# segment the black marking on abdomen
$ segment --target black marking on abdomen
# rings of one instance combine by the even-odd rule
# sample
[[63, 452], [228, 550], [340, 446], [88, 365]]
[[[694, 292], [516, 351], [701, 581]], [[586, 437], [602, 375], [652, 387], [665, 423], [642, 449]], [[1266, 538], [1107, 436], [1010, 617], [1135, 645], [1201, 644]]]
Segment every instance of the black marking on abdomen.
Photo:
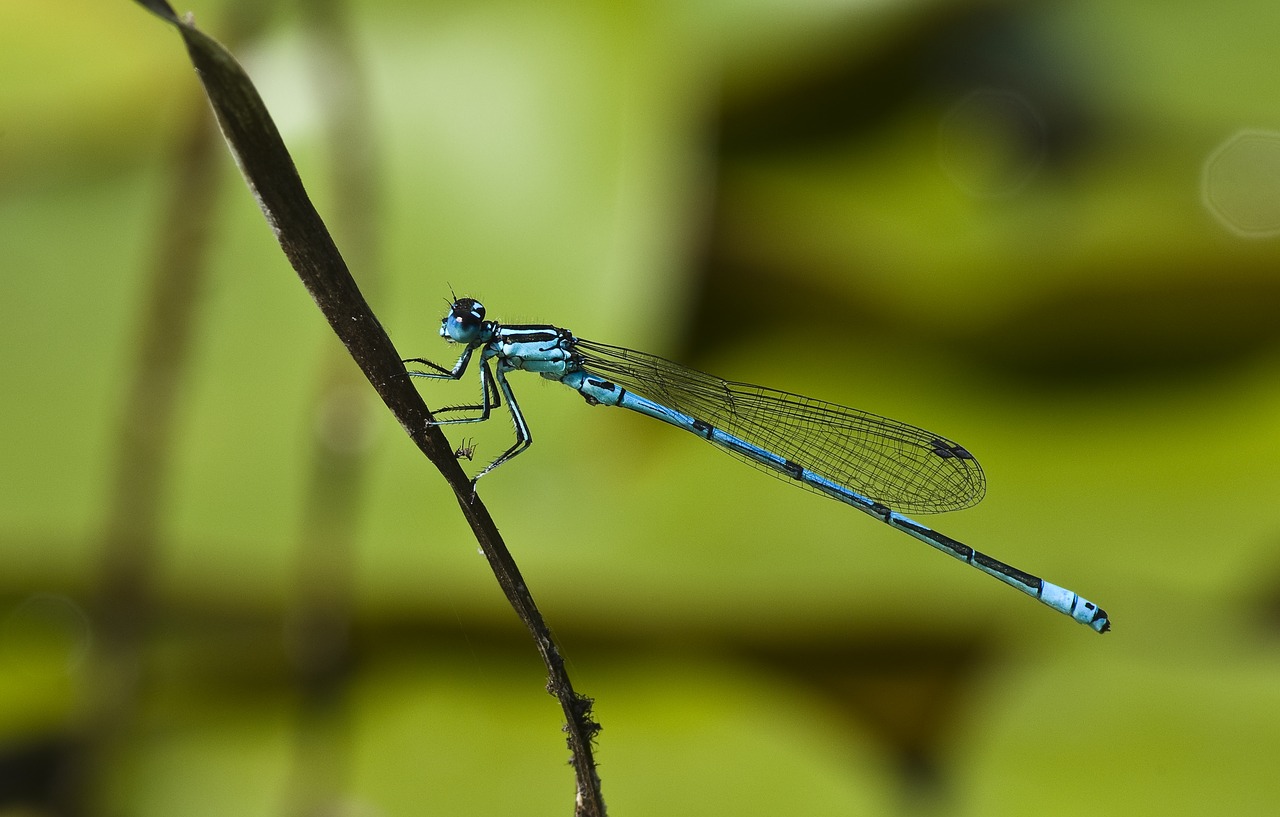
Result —
[[710, 424], [696, 418], [692, 418], [692, 430], [710, 441], [714, 431], [714, 427]]
[[934, 530], [922, 526], [906, 518], [900, 517], [897, 521], [899, 527], [908, 528], [916, 535], [951, 553], [960, 560], [971, 563], [983, 555], [971, 547]]
[[935, 543], [956, 555], [956, 557], [968, 562], [973, 562], [980, 554], [971, 547], [965, 544], [935, 531], [929, 531], [931, 541]]
[[1038, 595], [1042, 589], [1043, 581], [1039, 578], [1011, 566], [985, 554], [974, 551], [973, 562], [993, 572], [1001, 574], [1015, 580], [1021, 584], [1036, 590]]
[[803, 480], [803, 466], [789, 460], [785, 460], [781, 470], [789, 476], [797, 480]]
[[1090, 604], [1089, 606], [1095, 610], [1090, 623], [1096, 622], [1100, 619], [1104, 620], [1104, 624], [1098, 631], [1101, 633], [1109, 632], [1111, 628], [1109, 617], [1103, 608]]

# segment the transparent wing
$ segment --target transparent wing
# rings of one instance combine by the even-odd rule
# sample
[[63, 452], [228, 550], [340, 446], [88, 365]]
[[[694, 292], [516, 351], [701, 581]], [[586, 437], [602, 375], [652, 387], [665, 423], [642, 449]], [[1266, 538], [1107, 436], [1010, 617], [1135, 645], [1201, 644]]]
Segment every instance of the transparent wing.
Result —
[[[640, 395], [712, 425], [890, 507], [907, 513], [930, 513], [956, 510], [976, 504], [985, 494], [985, 478], [980, 466], [967, 450], [947, 438], [907, 424], [859, 410], [751, 384], [726, 381], [643, 352], [577, 338], [575, 345], [586, 369]], [[787, 481], [794, 481], [745, 457], [734, 455]]]

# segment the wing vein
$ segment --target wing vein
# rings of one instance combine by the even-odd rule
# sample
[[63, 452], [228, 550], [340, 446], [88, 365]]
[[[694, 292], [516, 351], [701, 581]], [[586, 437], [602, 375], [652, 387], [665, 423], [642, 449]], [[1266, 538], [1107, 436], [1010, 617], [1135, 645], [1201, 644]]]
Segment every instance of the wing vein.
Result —
[[[574, 343], [586, 370], [611, 380], [630, 391], [705, 422], [896, 510], [912, 513], [930, 513], [957, 510], [977, 503], [985, 492], [985, 478], [979, 464], [963, 447], [940, 435], [886, 417], [824, 401], [751, 384], [727, 381], [647, 353], [578, 338]], [[776, 476], [794, 481], [733, 451], [728, 452]]]

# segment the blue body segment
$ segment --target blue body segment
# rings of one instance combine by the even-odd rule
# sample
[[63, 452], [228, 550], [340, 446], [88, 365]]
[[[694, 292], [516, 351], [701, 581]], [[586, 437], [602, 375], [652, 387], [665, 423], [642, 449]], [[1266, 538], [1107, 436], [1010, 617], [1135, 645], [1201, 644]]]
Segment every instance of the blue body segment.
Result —
[[504, 325], [484, 319], [484, 307], [472, 298], [457, 299], [441, 324], [440, 335], [467, 347], [450, 370], [422, 358], [404, 361], [426, 365], [430, 371], [407, 371], [413, 378], [461, 379], [476, 350], [480, 350], [481, 403], [446, 407], [435, 413], [474, 412], [469, 416], [436, 420], [439, 425], [485, 421], [504, 397], [517, 434], [514, 444], [477, 474], [476, 480], [525, 450], [533, 440], [505, 375], [513, 370], [533, 371], [576, 390], [590, 404], [625, 408], [680, 428], [775, 476], [851, 506], [1031, 596], [1101, 633], [1110, 630], [1110, 619], [1101, 608], [1077, 594], [997, 560], [899, 513], [898, 509], [926, 513], [965, 508], [982, 499], [986, 480], [975, 459], [964, 447], [931, 432], [870, 413], [759, 386], [723, 380], [646, 353], [578, 338], [567, 330], [549, 325]]

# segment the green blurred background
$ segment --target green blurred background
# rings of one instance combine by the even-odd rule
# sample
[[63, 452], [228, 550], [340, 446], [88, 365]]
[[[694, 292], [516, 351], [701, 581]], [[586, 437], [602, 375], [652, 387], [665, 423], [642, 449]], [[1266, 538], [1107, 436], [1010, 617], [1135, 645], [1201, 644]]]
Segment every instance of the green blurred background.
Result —
[[[646, 349], [722, 375], [826, 398], [938, 430], [975, 451], [990, 481], [981, 506], [928, 521], [947, 533], [1103, 604], [1116, 628], [1102, 638], [847, 508], [787, 487], [667, 427], [621, 411], [588, 408], [568, 390], [526, 375], [513, 378], [537, 442], [480, 487], [585, 693], [595, 697], [605, 798], [614, 815], [1274, 814], [1280, 806], [1280, 376], [1280, 126], [1274, 61], [1280, 18], [1275, 2], [723, 2], [407, 2], [263, 4], [200, 0], [197, 23], [233, 48], [256, 81], [359, 282], [402, 354], [450, 360], [436, 330], [451, 290], [482, 299], [498, 321], [559, 323], [586, 337]], [[570, 814], [573, 788], [557, 708], [530, 640], [504, 600], [442, 481], [372, 396], [291, 271], [219, 138], [208, 139], [207, 104], [176, 33], [130, 2], [81, 1], [0, 5], [0, 383], [0, 815]], [[468, 428], [479, 466], [507, 445], [508, 424]], [[470, 381], [423, 389], [433, 407], [473, 395]]]

